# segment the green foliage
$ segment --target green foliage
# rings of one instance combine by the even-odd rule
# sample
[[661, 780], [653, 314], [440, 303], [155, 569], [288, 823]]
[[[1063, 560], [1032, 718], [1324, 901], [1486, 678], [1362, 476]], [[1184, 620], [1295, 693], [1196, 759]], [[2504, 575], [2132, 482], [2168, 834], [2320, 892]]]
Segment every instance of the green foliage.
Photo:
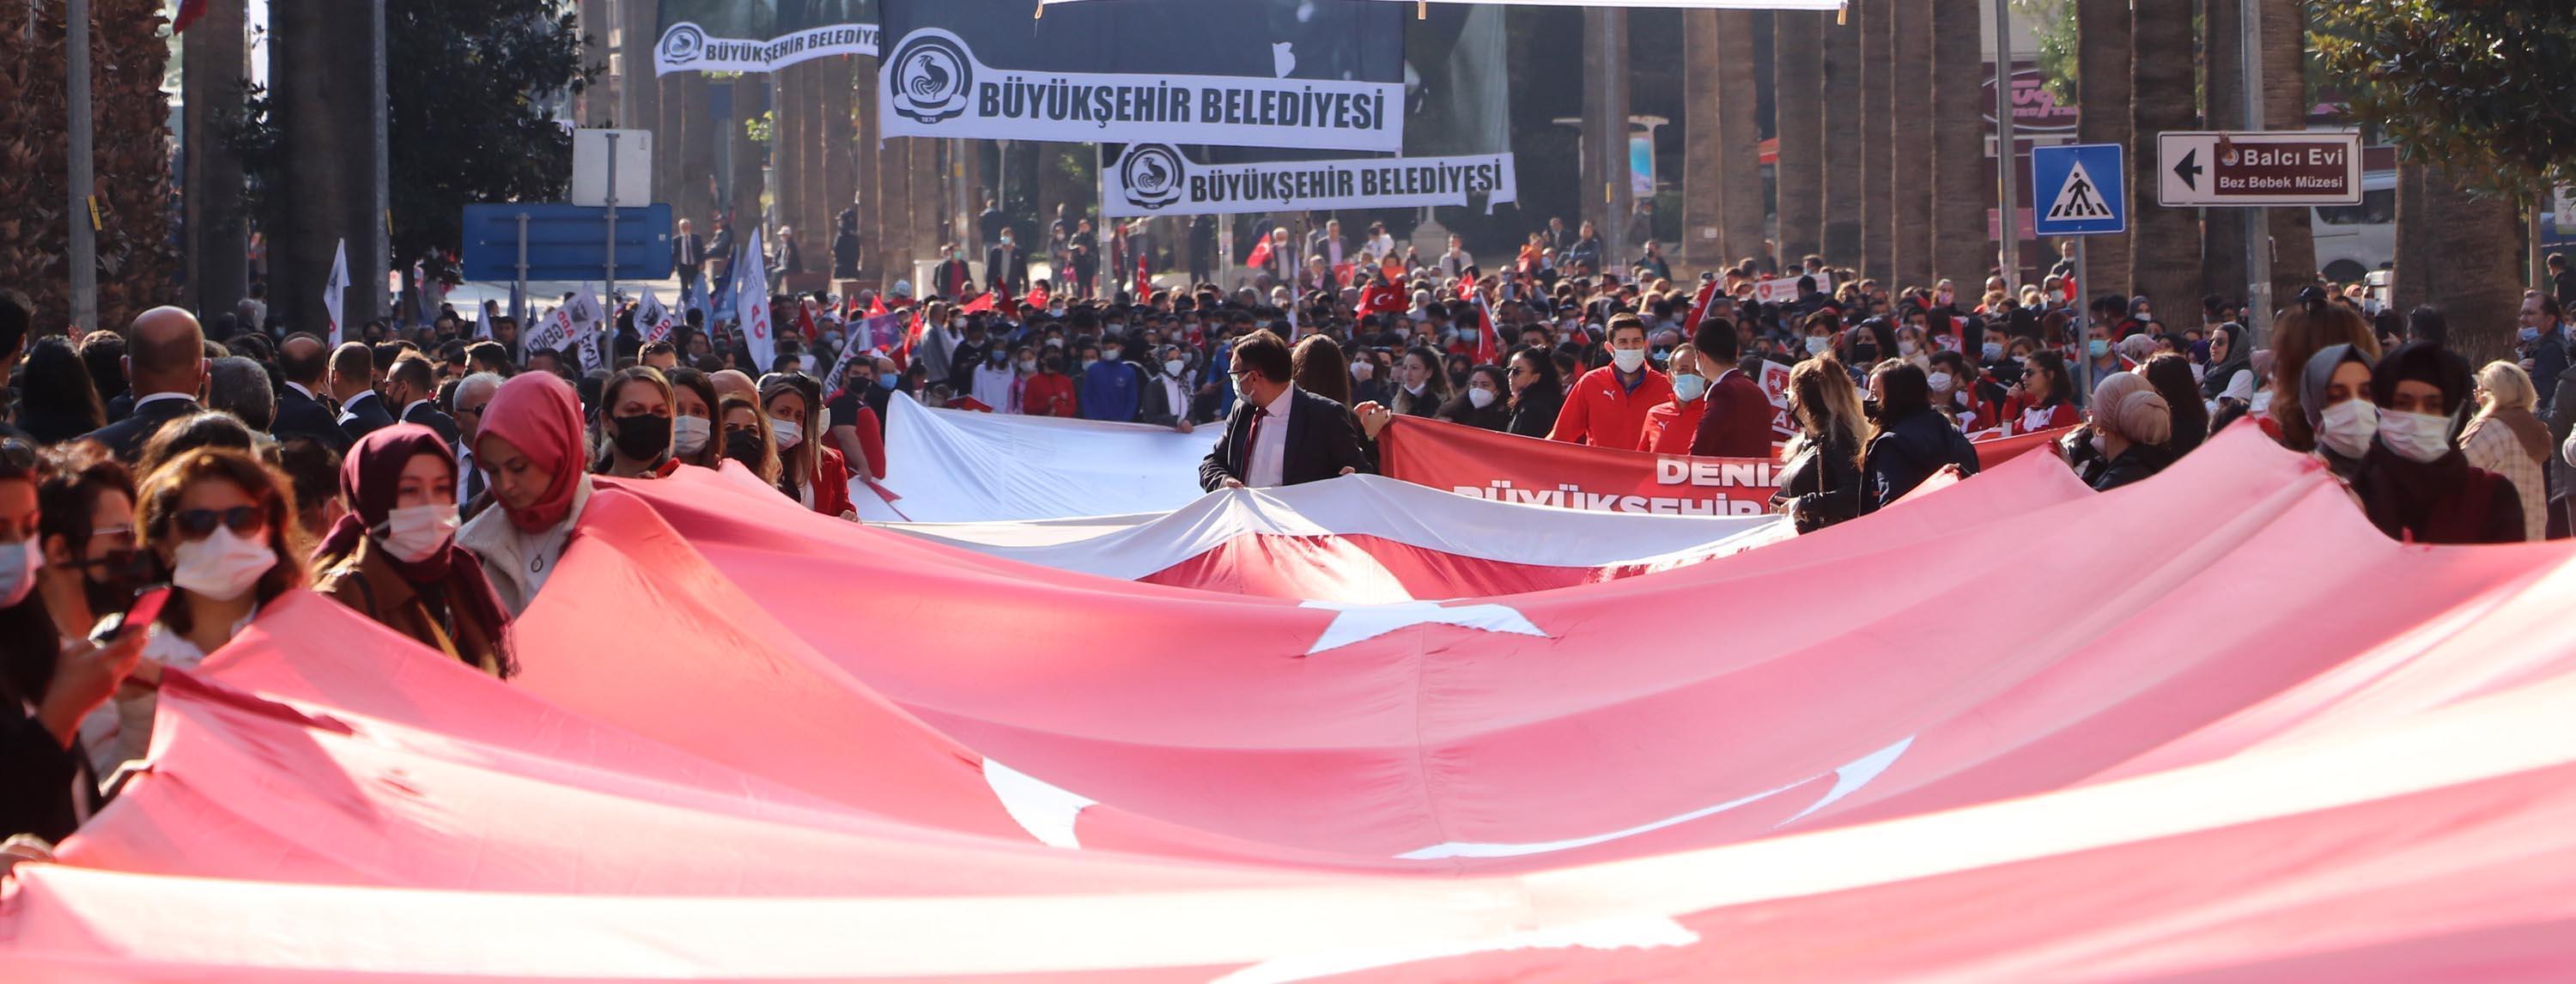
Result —
[[775, 125], [775, 110], [770, 110], [744, 119], [743, 123], [746, 139], [754, 143], [765, 145], [770, 144]]
[[2576, 4], [2566, 0], [2341, 0], [2313, 5], [2319, 55], [2334, 82], [2350, 92], [2355, 118], [2384, 130], [2411, 159], [2440, 162], [2498, 193], [2525, 194], [2545, 180], [2576, 177]]
[[2045, 86], [2060, 103], [2069, 106], [2077, 104], [2077, 83], [2080, 77], [2076, 20], [2069, 0], [2011, 0], [2012, 11], [2029, 21], [2038, 44], [2037, 65], [2045, 80]]

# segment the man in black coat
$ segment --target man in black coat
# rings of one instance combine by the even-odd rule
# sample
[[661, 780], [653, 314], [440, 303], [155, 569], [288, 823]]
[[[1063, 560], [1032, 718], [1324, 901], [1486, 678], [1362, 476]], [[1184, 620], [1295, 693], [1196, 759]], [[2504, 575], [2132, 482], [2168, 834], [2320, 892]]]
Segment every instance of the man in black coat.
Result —
[[681, 283], [680, 305], [684, 308], [695, 302], [707, 254], [707, 247], [703, 237], [694, 233], [689, 220], [683, 219], [678, 222], [677, 231], [672, 238], [671, 250], [673, 267]]
[[284, 384], [278, 394], [278, 408], [271, 432], [278, 438], [307, 437], [344, 455], [351, 441], [338, 424], [339, 409], [323, 395], [331, 350], [315, 335], [300, 332], [288, 336], [279, 347], [278, 364]]
[[101, 444], [129, 466], [137, 463], [144, 445], [166, 422], [203, 411], [198, 395], [203, 392], [209, 372], [201, 326], [192, 314], [177, 307], [158, 307], [138, 315], [127, 332], [128, 346], [125, 365], [135, 399], [131, 415], [85, 436]]
[[1027, 255], [1016, 243], [1012, 231], [1006, 227], [999, 231], [998, 241], [986, 251], [986, 280], [989, 287], [1015, 297], [1024, 292], [1029, 280]]
[[412, 356], [398, 360], [389, 371], [385, 381], [384, 405], [401, 407], [400, 422], [425, 426], [436, 432], [452, 451], [458, 444], [461, 436], [456, 420], [435, 405], [436, 374], [427, 358]]
[[1262, 329], [1240, 339], [1232, 350], [1230, 371], [1240, 398], [1226, 422], [1224, 435], [1202, 462], [1200, 473], [1203, 490], [1292, 485], [1329, 479], [1371, 469], [1352, 414], [1338, 402], [1296, 389], [1291, 383], [1293, 363], [1289, 346], [1275, 334]]
[[395, 424], [394, 417], [384, 404], [382, 396], [372, 388], [373, 356], [371, 347], [361, 342], [346, 342], [333, 352], [330, 361], [330, 388], [341, 409], [337, 424], [352, 444], [375, 430]]

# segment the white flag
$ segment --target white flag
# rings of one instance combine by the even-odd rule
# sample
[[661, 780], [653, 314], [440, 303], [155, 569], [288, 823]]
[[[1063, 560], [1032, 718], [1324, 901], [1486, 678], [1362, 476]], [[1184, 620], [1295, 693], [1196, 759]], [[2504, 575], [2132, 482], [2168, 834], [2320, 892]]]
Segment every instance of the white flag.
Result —
[[640, 337], [647, 344], [668, 339], [674, 325], [673, 312], [662, 304], [653, 288], [647, 286], [644, 291], [638, 307], [635, 321]]
[[608, 319], [597, 296], [585, 281], [580, 293], [568, 307], [571, 337], [578, 346], [582, 372], [606, 368], [608, 364], [601, 345], [601, 336]]
[[327, 280], [323, 301], [328, 321], [327, 343], [335, 348], [345, 340], [343, 309], [345, 293], [350, 284], [345, 242], [343, 238], [335, 248], [335, 259]]
[[763, 256], [760, 230], [755, 226], [744, 249], [743, 269], [737, 277], [737, 309], [740, 314], [740, 327], [753, 362], [747, 371], [756, 378], [769, 370], [776, 357], [775, 340], [770, 307], [770, 294]]

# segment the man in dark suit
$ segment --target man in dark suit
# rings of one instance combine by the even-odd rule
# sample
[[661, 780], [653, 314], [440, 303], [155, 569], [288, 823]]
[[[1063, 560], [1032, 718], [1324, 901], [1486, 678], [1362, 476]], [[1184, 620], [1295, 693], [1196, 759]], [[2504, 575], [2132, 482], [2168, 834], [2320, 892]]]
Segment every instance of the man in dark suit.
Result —
[[681, 219], [677, 225], [677, 231], [672, 240], [672, 262], [681, 284], [680, 306], [685, 309], [696, 301], [706, 258], [706, 245], [703, 237], [694, 233], [689, 219]]
[[1701, 321], [1694, 335], [1693, 346], [1709, 375], [1702, 417], [1689, 447], [1693, 456], [1744, 458], [1766, 458], [1772, 455], [1773, 419], [1777, 412], [1759, 383], [1739, 366], [1739, 336], [1733, 324], [1717, 317]]
[[1012, 296], [1017, 296], [1024, 292], [1028, 283], [1027, 254], [1016, 244], [1012, 231], [1006, 227], [999, 231], [998, 241], [987, 250], [985, 271], [988, 286]]
[[341, 407], [341, 412], [336, 422], [351, 444], [377, 429], [391, 425], [396, 421], [384, 405], [382, 396], [373, 389], [373, 352], [364, 342], [345, 342], [333, 352], [330, 361], [329, 383], [333, 395]]
[[272, 433], [280, 439], [303, 436], [343, 454], [351, 441], [338, 424], [339, 408], [324, 395], [330, 350], [316, 335], [300, 332], [288, 336], [279, 347], [278, 363], [284, 385], [278, 395], [278, 407]]
[[396, 361], [385, 378], [383, 402], [386, 407], [401, 407], [399, 421], [428, 427], [439, 434], [452, 451], [457, 445], [461, 436], [456, 420], [435, 405], [437, 374], [427, 358], [414, 355]]
[[1228, 488], [1283, 486], [1318, 481], [1371, 469], [1351, 413], [1338, 402], [1297, 389], [1291, 383], [1293, 361], [1288, 345], [1275, 334], [1261, 329], [1235, 342], [1230, 372], [1240, 398], [1226, 423], [1225, 434], [1201, 463], [1201, 488], [1210, 491]]
[[85, 439], [97, 441], [130, 466], [137, 462], [146, 441], [168, 421], [200, 412], [199, 394], [203, 392], [209, 372], [202, 329], [195, 317], [177, 307], [158, 307], [137, 315], [126, 334], [128, 343], [125, 366], [135, 400], [131, 415], [87, 435]]

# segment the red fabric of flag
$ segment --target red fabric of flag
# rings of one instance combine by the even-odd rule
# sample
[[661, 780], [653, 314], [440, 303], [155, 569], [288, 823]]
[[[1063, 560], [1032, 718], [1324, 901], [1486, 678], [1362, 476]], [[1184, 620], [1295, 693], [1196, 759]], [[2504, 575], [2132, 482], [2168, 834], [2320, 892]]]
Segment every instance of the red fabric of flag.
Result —
[[183, 32], [205, 14], [208, 0], [182, 0], [174, 16], [173, 35]]

